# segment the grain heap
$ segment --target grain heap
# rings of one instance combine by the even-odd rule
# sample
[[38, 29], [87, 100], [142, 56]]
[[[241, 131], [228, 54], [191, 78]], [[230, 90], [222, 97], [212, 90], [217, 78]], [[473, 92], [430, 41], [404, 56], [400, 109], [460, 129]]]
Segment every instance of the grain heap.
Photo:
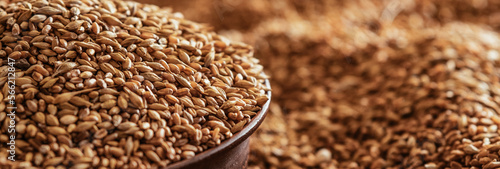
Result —
[[[499, 65], [498, 55], [500, 36], [487, 28], [461, 23], [454, 23], [442, 26], [431, 24], [420, 15], [410, 12], [399, 19], [392, 16], [382, 16], [384, 9], [368, 1], [350, 1], [328, 12], [305, 19], [295, 16], [294, 8], [288, 16], [268, 19], [281, 22], [275, 24], [263, 22], [254, 32], [248, 33], [254, 36], [262, 36], [263, 40], [256, 43], [257, 56], [276, 56], [263, 58], [263, 62], [271, 73], [276, 104], [272, 104], [267, 121], [254, 136], [250, 163], [257, 168], [444, 168], [496, 168], [500, 166], [498, 154], [500, 139], [498, 135], [499, 117], [498, 69]], [[312, 22], [311, 27], [305, 26], [303, 30], [284, 28], [300, 25], [306, 22]], [[391, 19], [391, 24], [383, 19]], [[310, 28], [318, 28], [312, 33]]]
[[[287, 65], [288, 74], [299, 74], [298, 68], [306, 66], [306, 70], [316, 70], [308, 79], [312, 81], [298, 92], [285, 96], [303, 99], [282, 99], [278, 102], [284, 106], [283, 110], [276, 106], [271, 108], [272, 113], [280, 115], [285, 110], [284, 120], [268, 117], [274, 122], [263, 127], [264, 130], [256, 135], [253, 162], [263, 168], [315, 167], [330, 168], [439, 168], [449, 167], [456, 168], [464, 167], [489, 168], [498, 167], [499, 138], [497, 129], [500, 124], [498, 112], [499, 108], [497, 67], [500, 37], [495, 32], [487, 31], [481, 28], [464, 24], [452, 24], [442, 28], [433, 28], [419, 33], [387, 28], [381, 34], [396, 32], [400, 40], [382, 36], [377, 41], [362, 50], [356, 51], [346, 60], [345, 56], [333, 53], [325, 58], [318, 54], [314, 60], [303, 59], [300, 63], [292, 62]], [[338, 44], [338, 48], [346, 48], [342, 44]], [[332, 64], [336, 66], [335, 70], [331, 69]], [[316, 72], [324, 72], [321, 76]]]
[[[177, 161], [192, 158], [195, 154], [216, 146], [243, 128], [268, 100], [263, 83], [267, 77], [261, 72], [263, 68], [253, 56], [253, 48], [243, 43], [233, 43], [211, 31], [208, 27], [183, 19], [182, 15], [156, 6], [118, 0], [49, 0], [11, 2], [0, 9], [0, 100], [0, 143], [0, 166], [63, 168], [67, 167], [80, 168], [147, 168], [164, 166]], [[8, 58], [15, 59], [16, 145], [16, 162], [7, 161], [7, 148], [4, 143], [9, 141], [10, 135], [7, 131], [10, 119], [7, 115], [9, 88], [7, 75], [10, 66]]]

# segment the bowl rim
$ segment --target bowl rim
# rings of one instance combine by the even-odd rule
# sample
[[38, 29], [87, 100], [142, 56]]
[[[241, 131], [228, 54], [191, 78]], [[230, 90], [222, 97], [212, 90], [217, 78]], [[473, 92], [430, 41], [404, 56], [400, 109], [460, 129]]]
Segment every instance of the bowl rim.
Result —
[[[230, 138], [224, 141], [219, 145], [217, 146], [202, 152], [194, 156], [193, 158], [176, 162], [166, 166], [165, 168], [168, 169], [180, 168], [187, 167], [188, 165], [202, 161], [213, 155], [226, 149], [230, 149], [237, 146], [250, 137], [258, 128], [264, 120], [267, 114], [269, 106], [271, 102], [271, 90], [265, 92], [269, 99], [262, 107], [255, 117], [253, 117], [249, 124], [248, 124], [240, 131], [234, 135]], [[267, 88], [271, 89], [270, 81], [267, 78], [264, 83]]]

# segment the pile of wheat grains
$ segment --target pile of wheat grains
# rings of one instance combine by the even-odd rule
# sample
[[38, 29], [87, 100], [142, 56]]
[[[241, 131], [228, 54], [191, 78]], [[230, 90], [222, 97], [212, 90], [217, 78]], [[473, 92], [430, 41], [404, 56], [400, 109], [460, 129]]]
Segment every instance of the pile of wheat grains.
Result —
[[[496, 31], [499, 23], [496, 0], [421, 0], [363, 0], [337, 1], [325, 0], [303, 1], [298, 0], [280, 1], [254, 0], [250, 1], [196, 0], [188, 2], [174, 2], [177, 8], [196, 20], [209, 22], [232, 39], [243, 40], [255, 46], [255, 53], [271, 76], [274, 97], [266, 120], [251, 140], [250, 168], [420, 168], [424, 169], [445, 168], [500, 168], [500, 138], [498, 128], [500, 124], [500, 75], [500, 35]], [[137, 121], [138, 132], [124, 139], [122, 134], [104, 137], [103, 141], [81, 142], [98, 131], [104, 132], [127, 133], [116, 126], [116, 130], [100, 130], [109, 126], [114, 127], [117, 120], [127, 121], [127, 114], [102, 115], [101, 108], [109, 98], [98, 96], [92, 98], [89, 92], [75, 95], [103, 105], [89, 107], [87, 120], [95, 115], [108, 123], [94, 127], [87, 132], [74, 132], [76, 124], [64, 126], [65, 132], [72, 128], [70, 134], [54, 136], [45, 128], [37, 128], [34, 139], [46, 137], [46, 145], [35, 142], [21, 142], [21, 145], [35, 144], [42, 152], [24, 156], [34, 162], [48, 155], [55, 157], [62, 165], [75, 164], [74, 157], [84, 153], [78, 162], [88, 160], [81, 166], [126, 166], [122, 160], [129, 160], [128, 166], [146, 166], [157, 158], [151, 152], [156, 153], [163, 162], [173, 162], [193, 154], [188, 151], [192, 142], [185, 142], [190, 133], [177, 134], [169, 122], [164, 134], [173, 133], [162, 146], [173, 146], [176, 154], [173, 160], [162, 155], [167, 148], [155, 146], [155, 138], [163, 132], [153, 129], [163, 125], [163, 121], [138, 124], [149, 118], [149, 112], [137, 112], [141, 117], [148, 114], [146, 119], [131, 116], [128, 121]], [[41, 95], [29, 90], [15, 91], [30, 93], [36, 98], [47, 96], [57, 97], [61, 92], [49, 95], [61, 88], [70, 92], [73, 75], [67, 72], [68, 76], [56, 82], [55, 87], [40, 88]], [[177, 56], [183, 55], [179, 47], [189, 54], [191, 63], [200, 55], [181, 46], [182, 40], [171, 46], [168, 37], [165, 45], [160, 38], [158, 44], [167, 46], [166, 50]], [[131, 150], [115, 149], [129, 143], [131, 137], [134, 144], [148, 142], [145, 136], [149, 131], [142, 128], [149, 125], [155, 136], [150, 141], [153, 146], [140, 146]], [[81, 146], [81, 153], [59, 141], [69, 138], [91, 147]], [[53, 74], [61, 62], [61, 58], [48, 56], [49, 60], [41, 64], [51, 65], [48, 71]], [[258, 68], [246, 70], [246, 74], [254, 71], [259, 87], [264, 77], [257, 76], [261, 69], [253, 58], [245, 61]], [[105, 84], [109, 87], [114, 87], [107, 79], [108, 73], [94, 73], [97, 85]], [[234, 44], [223, 51], [254, 52], [247, 45]], [[18, 124], [25, 127], [23, 137], [28, 137], [37, 126], [20, 120]], [[219, 45], [227, 45], [227, 41], [212, 33], [203, 35], [213, 38], [215, 51]], [[175, 119], [177, 108], [166, 94], [164, 98], [171, 110], [170, 118]], [[197, 27], [203, 31], [206, 27], [184, 25], [179, 17], [179, 29], [189, 32]], [[3, 52], [16, 51], [16, 44], [2, 41]], [[209, 131], [201, 129], [202, 139], [207, 136], [213, 142], [215, 131], [208, 125]], [[202, 46], [192, 45], [201, 51], [200, 66], [204, 66], [207, 50]], [[59, 114], [44, 117], [48, 128], [56, 116], [61, 123], [69, 118], [60, 119]], [[118, 109], [120, 97], [131, 97], [127, 90], [119, 90], [116, 96]], [[180, 61], [174, 62], [179, 70], [191, 69], [179, 56]], [[186, 87], [174, 76], [172, 80], [181, 93]], [[146, 101], [148, 87], [136, 91]], [[74, 50], [79, 54], [90, 56], [84, 47]], [[122, 151], [133, 151], [132, 156], [117, 157]], [[115, 30], [117, 39], [121, 43], [125, 40], [119, 30]], [[65, 104], [52, 104], [59, 109], [75, 103], [70, 101]], [[250, 55], [230, 54], [231, 58], [238, 60], [242, 55], [250, 59]], [[175, 93], [171, 93], [182, 106], [185, 101]], [[142, 11], [154, 11], [157, 7], [143, 6]], [[88, 32], [89, 38], [97, 40], [100, 35]], [[35, 59], [47, 56], [42, 48]], [[144, 54], [150, 54], [156, 45], [152, 44]], [[146, 12], [148, 16], [165, 17], [153, 12]], [[236, 122], [229, 120], [223, 125], [234, 126]], [[18, 65], [33, 63], [27, 58]], [[215, 102], [206, 99], [203, 103], [208, 106]], [[135, 57], [142, 43], [137, 41]], [[78, 121], [85, 125], [85, 117], [78, 117]], [[197, 131], [206, 125], [192, 125]], [[48, 111], [48, 103], [37, 103], [40, 109], [45, 104]], [[219, 69], [219, 75], [232, 72]], [[100, 157], [90, 159], [85, 157], [90, 154]], [[164, 16], [177, 18], [179, 14], [170, 14]], [[12, 32], [12, 27], [7, 26], [4, 32]], [[189, 120], [189, 112], [180, 117]], [[62, 31], [61, 36], [75, 36]], [[65, 159], [57, 158], [62, 153], [66, 153]], [[174, 65], [168, 64], [169, 70], [176, 69]], [[8, 19], [0, 17], [0, 21], [8, 23]], [[148, 22], [141, 22], [146, 26], [155, 26]], [[108, 43], [100, 48], [106, 52]], [[143, 72], [137, 68], [137, 73], [144, 77]], [[111, 73], [113, 82], [115, 77], [121, 75]], [[256, 109], [265, 99], [261, 97]], [[81, 68], [86, 69], [85, 64], [78, 63]], [[1, 143], [8, 139], [1, 135]], [[251, 117], [252, 112], [242, 111]], [[183, 141], [187, 146], [178, 147]], [[160, 5], [172, 5], [165, 1]], [[127, 21], [116, 15], [121, 22]], [[223, 29], [235, 29], [238, 31], [227, 31]], [[44, 28], [36, 25], [40, 32]], [[104, 139], [109, 146], [102, 145]], [[228, 135], [219, 134], [221, 139]], [[55, 22], [61, 19], [51, 17]], [[127, 30], [133, 36], [134, 30]], [[26, 166], [32, 163], [18, 163]], [[111, 59], [117, 56], [110, 53]], [[183, 37], [192, 44], [191, 39]], [[145, 64], [156, 71], [155, 67]], [[155, 90], [157, 83], [152, 82]], [[234, 73], [239, 73], [235, 66]], [[16, 23], [22, 28], [22, 23]]]
[[[121, 0], [34, 0], [7, 3], [0, 8], [0, 123], [0, 167], [83, 168], [155, 168], [193, 157], [197, 154], [218, 145], [243, 128], [268, 100], [265, 91], [269, 90], [263, 84], [267, 76], [262, 72], [263, 68], [253, 56], [253, 47], [242, 43], [232, 42], [213, 32], [208, 26], [185, 20], [181, 13], [172, 13], [170, 9]], [[15, 163], [10, 160], [12, 146], [5, 144], [15, 139]]]
[[[274, 102], [271, 107], [271, 115], [253, 139], [251, 164], [256, 168], [455, 168], [500, 168], [499, 156], [500, 142], [498, 128], [500, 121], [499, 61], [500, 35], [485, 26], [456, 22], [445, 23], [427, 18], [417, 10], [420, 4], [398, 2], [396, 6], [368, 1], [345, 1], [337, 6], [324, 7], [302, 4], [306, 12], [296, 10], [292, 4], [285, 17], [271, 17], [247, 35], [262, 36], [256, 42], [257, 56], [262, 58], [265, 67], [270, 69], [273, 84]], [[310, 12], [312, 16], [299, 15]]]

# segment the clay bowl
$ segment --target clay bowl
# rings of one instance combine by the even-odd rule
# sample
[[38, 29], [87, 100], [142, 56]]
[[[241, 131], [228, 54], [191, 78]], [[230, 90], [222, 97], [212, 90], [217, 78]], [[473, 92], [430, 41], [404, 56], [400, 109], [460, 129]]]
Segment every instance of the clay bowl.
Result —
[[[261, 110], [244, 129], [237, 133], [231, 138], [223, 142], [218, 146], [203, 152], [190, 159], [171, 164], [166, 167], [168, 169], [235, 169], [246, 168], [247, 166], [249, 151], [249, 145], [250, 137], [257, 129], [263, 121], [267, 113], [269, 105], [271, 100], [270, 98], [264, 105]], [[265, 85], [270, 88], [270, 84], [268, 80], [266, 80]], [[271, 98], [271, 91], [267, 91], [267, 96]]]

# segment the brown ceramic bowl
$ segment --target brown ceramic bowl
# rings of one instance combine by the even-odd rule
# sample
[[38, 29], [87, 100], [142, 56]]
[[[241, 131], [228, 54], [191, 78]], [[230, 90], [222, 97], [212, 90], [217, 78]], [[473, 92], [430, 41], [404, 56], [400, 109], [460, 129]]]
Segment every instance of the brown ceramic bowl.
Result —
[[[261, 110], [244, 129], [237, 133], [231, 138], [223, 142], [218, 146], [211, 149], [205, 151], [188, 160], [184, 160], [170, 165], [165, 168], [169, 169], [235, 169], [246, 168], [248, 159], [249, 151], [249, 143], [250, 137], [257, 129], [263, 121], [267, 113], [268, 108], [271, 100], [270, 98], [264, 105]], [[265, 83], [268, 88], [270, 88], [270, 84], [267, 79]], [[271, 91], [267, 91], [267, 96], [271, 98]]]

